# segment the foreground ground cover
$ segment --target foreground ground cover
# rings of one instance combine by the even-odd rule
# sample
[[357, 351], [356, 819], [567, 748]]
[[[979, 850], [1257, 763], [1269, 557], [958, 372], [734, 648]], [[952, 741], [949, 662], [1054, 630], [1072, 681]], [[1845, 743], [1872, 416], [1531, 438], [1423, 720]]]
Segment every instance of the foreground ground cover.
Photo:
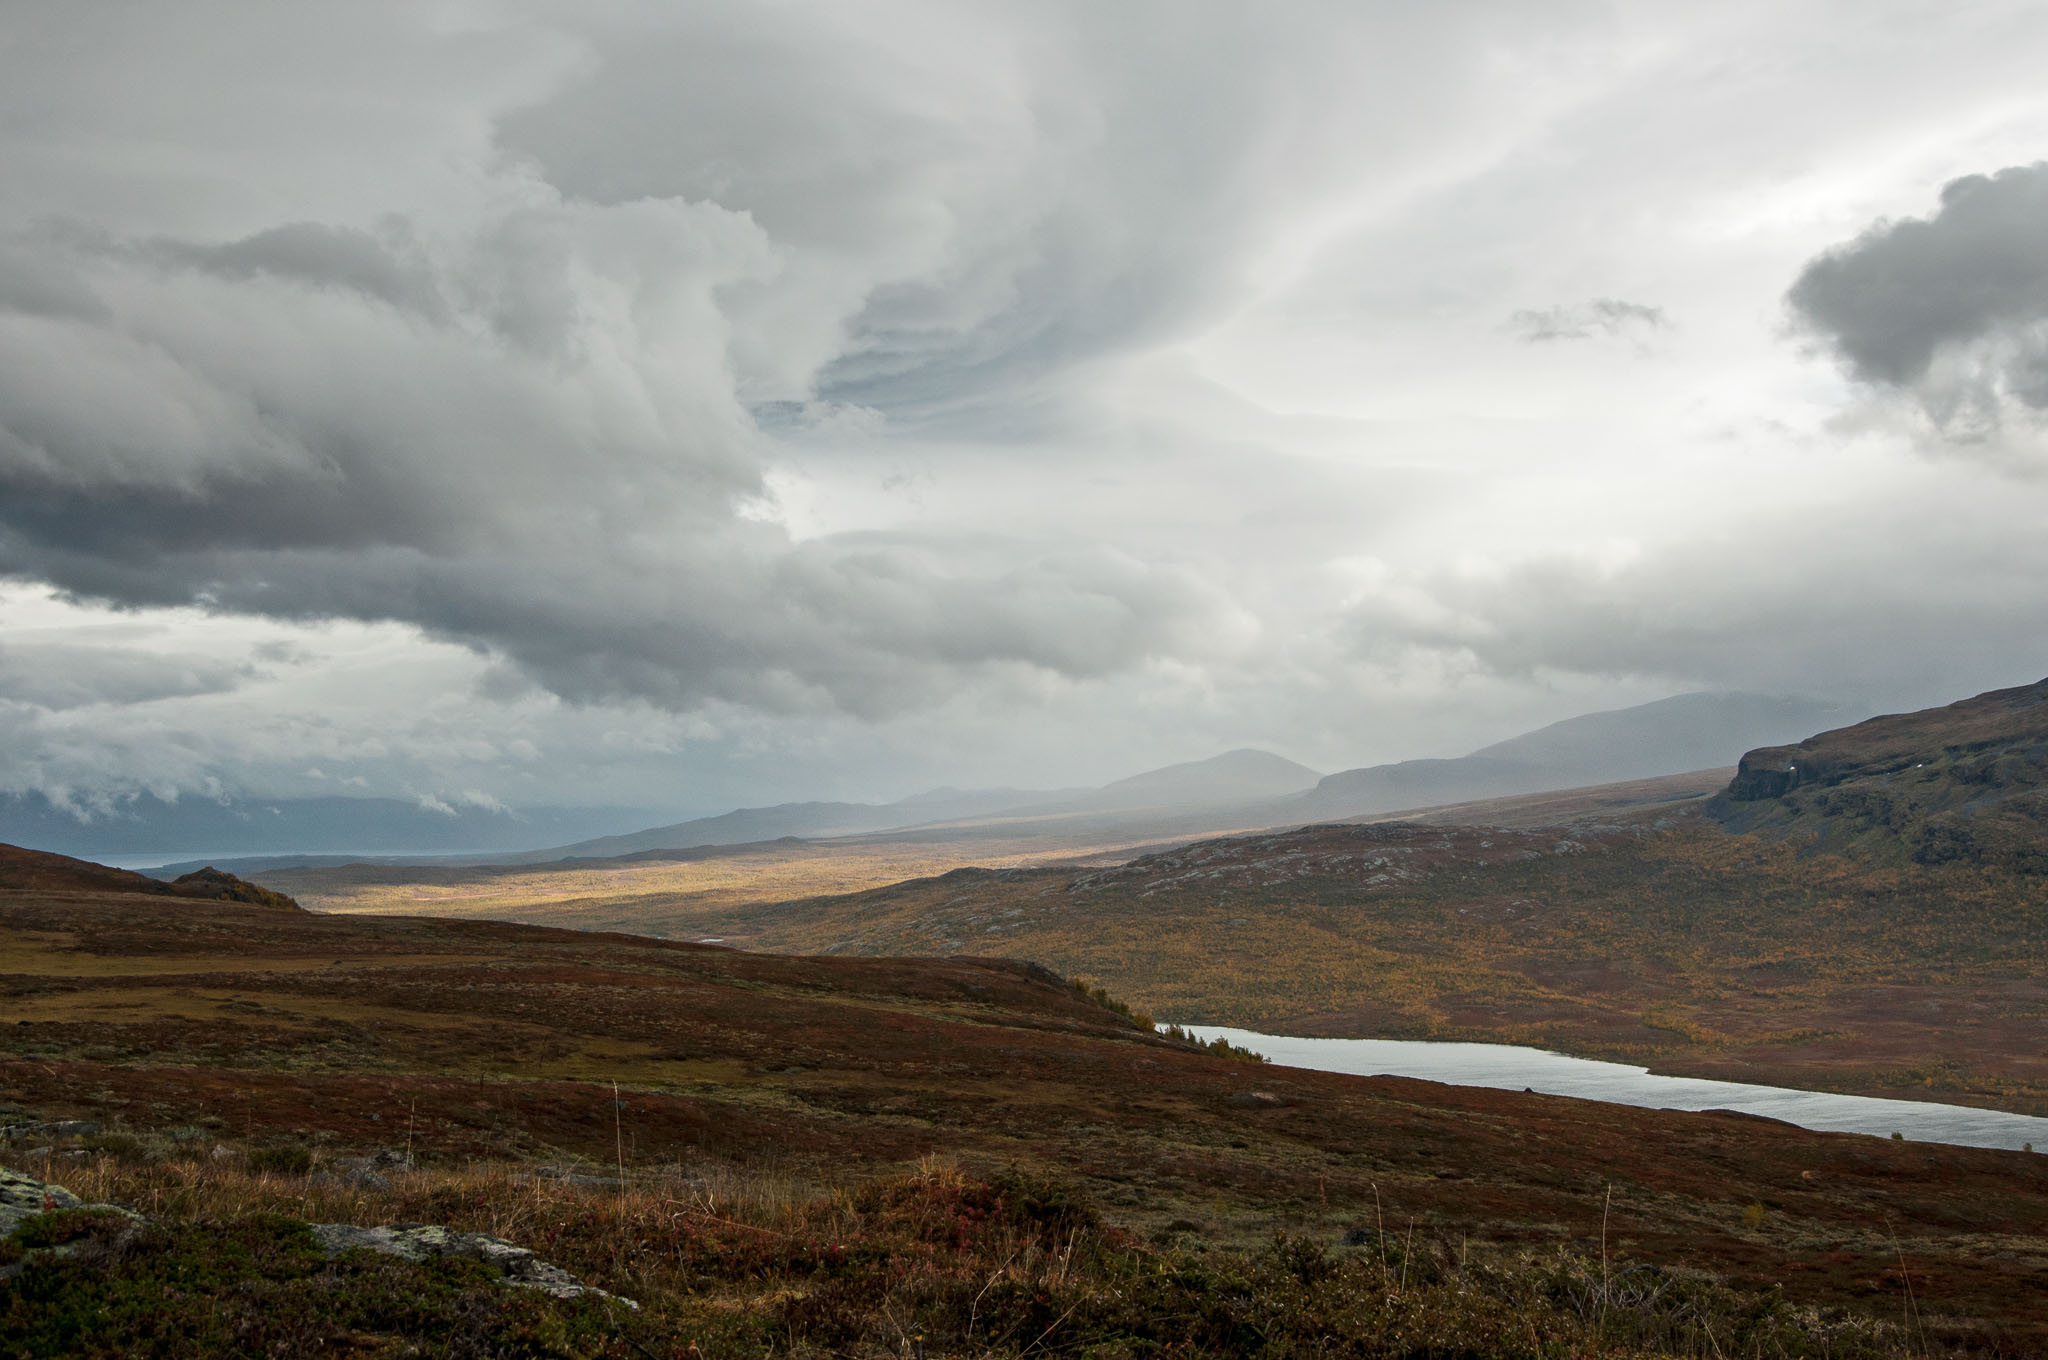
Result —
[[[148, 1221], [78, 1212], [34, 1221], [9, 1248], [32, 1259], [0, 1292], [0, 1351], [20, 1356], [417, 1355], [462, 1356], [976, 1355], [1719, 1356], [1886, 1358], [1946, 1353], [1978, 1340], [1908, 1309], [1895, 1320], [1722, 1286], [1700, 1274], [1556, 1249], [1503, 1251], [1426, 1233], [1359, 1230], [1338, 1243], [1281, 1234], [1254, 1251], [1193, 1249], [1164, 1235], [1149, 1244], [1105, 1223], [1097, 1207], [1054, 1182], [1003, 1174], [985, 1178], [932, 1158], [913, 1171], [810, 1194], [783, 1178], [723, 1170], [640, 1170], [610, 1185], [578, 1185], [519, 1166], [394, 1172], [374, 1188], [345, 1188], [321, 1173], [263, 1173], [238, 1158], [161, 1159], [141, 1140], [69, 1167], [89, 1196], [144, 1206]], [[330, 1262], [312, 1244], [305, 1218], [371, 1223], [424, 1220], [529, 1241], [560, 1265], [618, 1295], [559, 1301], [495, 1282], [473, 1262], [408, 1263], [359, 1253]]]

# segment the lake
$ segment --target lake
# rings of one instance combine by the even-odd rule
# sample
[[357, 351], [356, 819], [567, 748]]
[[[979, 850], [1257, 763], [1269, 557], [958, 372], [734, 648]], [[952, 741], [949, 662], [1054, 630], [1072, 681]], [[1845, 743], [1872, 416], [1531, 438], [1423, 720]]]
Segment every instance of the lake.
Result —
[[1772, 1118], [1811, 1129], [1888, 1137], [1895, 1132], [1910, 1140], [2018, 1150], [2030, 1143], [2048, 1153], [2048, 1118], [1942, 1104], [1847, 1095], [1702, 1079], [1656, 1075], [1639, 1066], [1575, 1058], [1533, 1048], [1475, 1043], [1290, 1037], [1216, 1026], [1182, 1026], [1204, 1042], [1219, 1037], [1268, 1057], [1274, 1064], [1358, 1075], [1392, 1075], [1454, 1084], [1536, 1092], [1646, 1107], [1690, 1111], [1725, 1109]]

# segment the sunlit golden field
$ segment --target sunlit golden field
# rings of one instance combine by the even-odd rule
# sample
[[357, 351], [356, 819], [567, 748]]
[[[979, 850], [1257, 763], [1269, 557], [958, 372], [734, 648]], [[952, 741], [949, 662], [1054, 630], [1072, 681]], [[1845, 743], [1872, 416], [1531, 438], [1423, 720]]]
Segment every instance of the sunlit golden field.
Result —
[[468, 868], [351, 866], [266, 872], [259, 877], [314, 910], [377, 914], [414, 914], [527, 921], [589, 929], [625, 929], [677, 937], [687, 935], [696, 917], [766, 903], [859, 891], [943, 873], [966, 864], [997, 868], [1053, 863], [1082, 865], [1118, 861], [1135, 852], [1127, 843], [1048, 843], [1042, 839], [893, 843], [875, 841], [785, 843], [681, 853], [675, 858], [642, 858], [499, 868]]
[[[346, 866], [264, 871], [254, 877], [314, 910], [518, 920], [589, 929], [620, 929], [676, 937], [686, 936], [699, 916], [718, 917], [758, 905], [858, 892], [970, 866], [995, 869], [1036, 866], [1093, 867], [1123, 862], [1163, 843], [1103, 829], [1050, 831], [1030, 819], [1019, 818], [968, 834], [889, 833], [815, 841], [783, 840], [753, 845], [521, 866]], [[1721, 787], [1728, 772], [1716, 770], [1582, 789], [1498, 799], [1402, 814], [1403, 819], [1435, 824], [1542, 825], [1584, 815], [1677, 805]], [[1219, 824], [1199, 834], [1220, 835], [1256, 829]]]

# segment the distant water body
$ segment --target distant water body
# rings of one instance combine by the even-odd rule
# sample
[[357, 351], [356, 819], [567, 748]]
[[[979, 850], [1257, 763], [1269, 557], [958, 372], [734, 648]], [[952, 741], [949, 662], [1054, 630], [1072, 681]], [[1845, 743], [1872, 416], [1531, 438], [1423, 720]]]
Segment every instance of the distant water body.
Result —
[[1652, 1074], [1642, 1067], [1576, 1058], [1532, 1048], [1476, 1043], [1309, 1038], [1270, 1035], [1233, 1028], [1186, 1025], [1187, 1031], [1206, 1041], [1219, 1037], [1263, 1055], [1278, 1065], [1361, 1075], [1391, 1075], [1462, 1085], [1539, 1092], [1643, 1107], [1693, 1111], [1726, 1109], [1770, 1118], [1816, 1130], [1888, 1136], [1895, 1132], [1910, 1140], [2017, 1150], [2029, 1143], [2048, 1154], [2048, 1118], [1926, 1102], [1896, 1100]]

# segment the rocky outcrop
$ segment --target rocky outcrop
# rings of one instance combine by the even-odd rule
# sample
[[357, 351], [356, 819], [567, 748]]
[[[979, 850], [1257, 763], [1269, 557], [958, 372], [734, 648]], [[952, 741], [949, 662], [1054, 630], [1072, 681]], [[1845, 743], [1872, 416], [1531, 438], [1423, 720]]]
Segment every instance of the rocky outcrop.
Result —
[[586, 1285], [562, 1269], [539, 1259], [533, 1251], [487, 1234], [465, 1233], [434, 1225], [407, 1225], [364, 1227], [342, 1224], [311, 1224], [312, 1235], [329, 1257], [336, 1257], [362, 1249], [418, 1262], [452, 1257], [477, 1260], [497, 1269], [509, 1285], [534, 1289], [560, 1299], [578, 1298], [587, 1294], [610, 1299], [638, 1308], [635, 1302]]
[[2048, 872], [2048, 679], [2033, 685], [1988, 693], [1940, 708], [1887, 716], [1817, 735], [1793, 745], [1761, 748], [1745, 754], [1730, 785], [1709, 804], [1709, 812], [1731, 830], [1806, 835], [1831, 848], [1887, 847], [1925, 865], [1963, 859], [2031, 872]]
[[[0, 1242], [12, 1238], [25, 1223], [40, 1215], [73, 1210], [89, 1210], [115, 1213], [140, 1222], [141, 1216], [121, 1206], [85, 1202], [63, 1186], [44, 1182], [17, 1172], [0, 1167]], [[31, 1251], [19, 1259], [0, 1266], [0, 1284], [12, 1278], [37, 1254]], [[53, 1255], [67, 1255], [72, 1248], [70, 1243], [39, 1249]]]
[[30, 1218], [41, 1214], [88, 1207], [78, 1197], [62, 1186], [42, 1182], [0, 1167], [0, 1240], [10, 1237]]
[[312, 1174], [311, 1183], [364, 1191], [383, 1192], [391, 1189], [391, 1183], [386, 1173], [411, 1168], [407, 1156], [395, 1150], [385, 1149], [371, 1155], [335, 1159], [328, 1168]]
[[[316, 1222], [307, 1226], [323, 1253], [332, 1259], [360, 1249], [420, 1263], [449, 1257], [476, 1260], [495, 1268], [508, 1285], [536, 1290], [562, 1300], [592, 1295], [637, 1308], [636, 1302], [584, 1284], [564, 1270], [542, 1260], [531, 1250], [486, 1234], [466, 1233], [440, 1226], [411, 1224], [371, 1227]], [[120, 1205], [87, 1203], [64, 1187], [0, 1167], [0, 1242], [13, 1237], [27, 1222], [40, 1215], [71, 1210], [89, 1210], [115, 1213], [140, 1222], [142, 1216]], [[0, 1283], [10, 1278], [40, 1252], [64, 1255], [68, 1246], [41, 1248], [0, 1269]]]

